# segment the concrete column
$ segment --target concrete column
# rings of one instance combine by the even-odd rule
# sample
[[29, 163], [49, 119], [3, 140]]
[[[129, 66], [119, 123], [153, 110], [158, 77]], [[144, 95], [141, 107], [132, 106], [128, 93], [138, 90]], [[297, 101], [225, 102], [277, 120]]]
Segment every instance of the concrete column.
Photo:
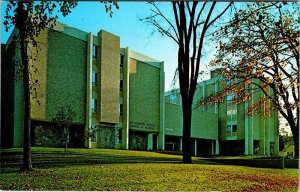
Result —
[[125, 49], [124, 59], [123, 70], [123, 119], [122, 138], [122, 149], [129, 149], [129, 116], [130, 118], [129, 109], [130, 104], [129, 101], [129, 66], [129, 51], [128, 47], [126, 48]]
[[[248, 155], [252, 155], [254, 154], [253, 147], [253, 138], [254, 122], [254, 118], [255, 117], [251, 116], [251, 126], [248, 126]], [[252, 95], [251, 103], [254, 104], [254, 99], [253, 90], [251, 90], [251, 97]], [[250, 120], [249, 116], [248, 119], [249, 120]]]
[[180, 137], [180, 147], [179, 145], [180, 149], [178, 150], [182, 151], [182, 137]]
[[265, 119], [266, 123], [265, 131], [266, 129], [265, 136], [265, 154], [269, 156], [270, 154], [270, 139], [269, 141], [270, 135], [270, 117], [266, 117], [269, 119]]
[[[216, 94], [218, 91], [218, 84], [219, 83], [215, 82], [215, 87], [214, 85], [215, 91]], [[219, 104], [215, 103], [215, 114], [218, 114], [218, 105]]]
[[[261, 150], [261, 147], [260, 150], [262, 152], [262, 153], [262, 155], [266, 155], [266, 118], [264, 117], [260, 119], [262, 120], [262, 122], [260, 121], [262, 124], [263, 128], [262, 132], [263, 131], [261, 136], [262, 146], [262, 151]], [[263, 114], [265, 110], [265, 102], [263, 105]]]
[[[266, 146], [266, 123], [265, 118], [257, 118], [257, 119], [259, 122], [261, 126], [261, 129], [259, 130], [260, 134], [259, 139], [260, 139], [259, 148], [259, 154], [262, 155], [266, 155], [266, 150], [265, 152]], [[263, 107], [263, 112], [264, 110], [264, 105]]]
[[253, 155], [254, 153], [254, 147], [253, 149], [254, 145], [253, 136], [254, 123], [254, 119], [252, 115], [251, 120], [251, 126], [249, 126], [249, 132], [248, 147], [248, 155]]
[[148, 145], [147, 150], [153, 150], [153, 135], [154, 134], [150, 133], [148, 135]]
[[[93, 37], [92, 33], [89, 33], [88, 35], [87, 42], [88, 46], [87, 47], [87, 72], [86, 70], [87, 76], [87, 80], [86, 89], [87, 93], [86, 100], [86, 118], [85, 127], [86, 133], [90, 133], [91, 132], [92, 120], [91, 102], [92, 98], [92, 55], [93, 41]], [[85, 145], [87, 148], [91, 148], [91, 138], [90, 136], [86, 142], [85, 140]]]
[[275, 113], [274, 116], [274, 139], [275, 143], [274, 148], [274, 155], [277, 156], [279, 155], [279, 123], [278, 112], [273, 112]]
[[266, 126], [265, 119], [263, 119], [263, 130], [262, 130], [263, 132], [261, 136], [260, 147], [260, 152], [262, 155], [266, 155]]
[[195, 139], [195, 142], [194, 153], [195, 158], [197, 155], [197, 139]]
[[215, 155], [219, 155], [219, 142], [220, 141], [216, 140], [215, 153]]
[[[206, 96], [205, 91], [206, 93], [205, 89], [206, 91], [206, 81], [203, 81], [203, 84], [202, 95], [204, 99]], [[203, 106], [203, 111], [205, 111], [205, 106]]]
[[165, 82], [164, 64], [164, 62], [161, 62], [160, 67], [160, 131], [158, 137], [159, 142], [158, 149], [160, 150], [164, 150], [165, 148], [165, 105], [164, 98], [165, 86], [164, 88]]
[[23, 81], [21, 80], [17, 81], [14, 81], [14, 103], [13, 108], [14, 106], [13, 123], [13, 147], [22, 147], [24, 142], [24, 114], [23, 116], [24, 110], [24, 100]]
[[[245, 141], [244, 145], [245, 145], [244, 151], [244, 155], [249, 155], [249, 117], [250, 116], [246, 115], [245, 120], [245, 126], [244, 124], [245, 130], [245, 136], [244, 136], [245, 138], [244, 143]], [[245, 109], [249, 108], [248, 107], [248, 101], [246, 101], [245, 104]]]
[[99, 42], [99, 57], [97, 61], [99, 77], [98, 95], [98, 103], [99, 109], [97, 112], [97, 117], [99, 122], [103, 122], [113, 124], [118, 124], [120, 120], [119, 117], [119, 93], [120, 71], [120, 38], [115, 35], [103, 30], [98, 32]]
[[[270, 127], [271, 122], [271, 118], [270, 116], [266, 117], [268, 118], [266, 129], [266, 155], [270, 155], [270, 133], [271, 125]], [[270, 90], [269, 93], [270, 95]], [[270, 103], [269, 104], [270, 106]]]

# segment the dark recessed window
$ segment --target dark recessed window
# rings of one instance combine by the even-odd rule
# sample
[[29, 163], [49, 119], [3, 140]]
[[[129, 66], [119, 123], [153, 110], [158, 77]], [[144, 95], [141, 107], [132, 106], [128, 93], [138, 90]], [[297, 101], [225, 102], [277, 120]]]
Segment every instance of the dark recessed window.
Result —
[[119, 86], [121, 92], [123, 89], [123, 80], [120, 80], [120, 83]]
[[92, 99], [92, 112], [96, 112], [97, 110], [97, 99], [93, 98]]
[[124, 55], [120, 55], [120, 67], [123, 68], [124, 62]]
[[92, 85], [97, 85], [97, 73], [93, 71], [92, 74]]
[[118, 137], [119, 143], [122, 143], [122, 129], [118, 129]]
[[232, 125], [232, 132], [237, 132], [237, 125]]
[[98, 46], [94, 45], [93, 46], [92, 51], [92, 55], [93, 59], [97, 59], [98, 57]]
[[123, 104], [120, 104], [119, 107], [119, 115], [122, 116], [123, 116]]

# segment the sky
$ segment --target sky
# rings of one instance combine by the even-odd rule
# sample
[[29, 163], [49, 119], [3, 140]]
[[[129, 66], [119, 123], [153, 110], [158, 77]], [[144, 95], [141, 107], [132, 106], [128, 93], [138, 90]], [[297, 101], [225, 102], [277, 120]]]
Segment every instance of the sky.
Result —
[[[178, 49], [176, 43], [171, 39], [156, 32], [152, 34], [154, 29], [153, 27], [139, 20], [139, 17], [142, 18], [150, 15], [150, 5], [145, 2], [119, 2], [120, 9], [113, 9], [113, 14], [112, 19], [105, 11], [104, 5], [98, 2], [79, 2], [78, 6], [66, 17], [61, 16], [57, 19], [60, 22], [87, 32], [92, 32], [95, 36], [102, 29], [106, 30], [120, 37], [121, 47], [128, 47], [133, 50], [164, 62], [165, 66], [165, 91], [172, 89], [172, 82], [177, 64], [177, 51]], [[11, 32], [5, 32], [3, 27], [4, 13], [7, 3], [8, 2], [2, 2], [1, 9], [1, 42], [5, 44]], [[158, 4], [168, 17], [172, 18], [172, 11], [170, 2], [162, 2]], [[208, 63], [209, 59], [205, 59], [204, 62]]]
[[[173, 78], [174, 72], [176, 68], [177, 54], [177, 48], [175, 43], [167, 37], [163, 37], [157, 33], [151, 35], [154, 28], [140, 21], [138, 17], [143, 17], [150, 14], [150, 6], [143, 2], [119, 2], [120, 9], [113, 9], [113, 14], [112, 19], [105, 11], [104, 5], [98, 2], [79, 2], [78, 6], [66, 17], [60, 16], [58, 20], [60, 22], [87, 32], [92, 32], [95, 36], [102, 29], [106, 30], [120, 37], [121, 47], [128, 47], [133, 50], [151, 57], [160, 61], [164, 61], [166, 77], [165, 82], [165, 87], [166, 91], [170, 88], [170, 84]], [[5, 33], [3, 25], [4, 12], [7, 2], [2, 2], [1, 23], [1, 42], [5, 43], [9, 37], [11, 31]]]

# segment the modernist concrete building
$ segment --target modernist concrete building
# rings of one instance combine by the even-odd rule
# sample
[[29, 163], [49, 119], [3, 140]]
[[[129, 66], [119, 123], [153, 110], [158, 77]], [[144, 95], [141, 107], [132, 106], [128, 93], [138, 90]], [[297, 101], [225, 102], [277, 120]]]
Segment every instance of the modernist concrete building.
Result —
[[[258, 116], [246, 116], [243, 119], [243, 114], [246, 108], [252, 103], [263, 97], [263, 92], [255, 92], [251, 100], [241, 104], [235, 104], [232, 100], [233, 96], [229, 95], [226, 98], [224, 103], [214, 104], [207, 107], [201, 106], [193, 110], [192, 123], [192, 135], [194, 146], [194, 155], [247, 155], [259, 154], [262, 155], [278, 155], [279, 149], [278, 112], [274, 111], [270, 117]], [[165, 93], [166, 101], [165, 107], [166, 115], [165, 131], [166, 149], [170, 146], [181, 150], [182, 130], [181, 100], [179, 90], [176, 90]], [[196, 90], [193, 105], [195, 106], [198, 100], [207, 96], [212, 93], [220, 90], [224, 81], [220, 80], [220, 72], [217, 70], [211, 72], [211, 79], [199, 83]], [[264, 110], [263, 105], [260, 110]]]
[[[36, 98], [31, 97], [32, 145], [44, 145], [57, 146], [55, 131], [51, 130], [51, 120], [59, 106], [70, 105], [75, 110], [76, 114], [71, 133], [71, 142], [75, 146], [90, 147], [133, 149], [141, 150], [164, 149], [163, 135], [164, 131], [163, 115], [164, 111], [164, 72], [163, 63], [151, 58], [133, 51], [128, 48], [120, 48], [120, 38], [117, 36], [103, 30], [99, 31], [97, 36], [59, 23], [54, 29], [45, 29], [37, 38], [40, 48], [37, 56], [34, 47], [28, 47], [31, 53], [30, 64], [30, 71], [34, 78], [31, 82], [36, 89]], [[14, 34], [18, 32], [14, 30], [6, 45], [2, 45], [2, 113], [2, 146], [22, 147], [23, 131], [22, 127], [23, 117], [23, 106], [22, 81], [17, 78], [17, 62], [20, 58], [20, 54], [13, 39]], [[87, 137], [92, 129], [98, 132], [92, 137]], [[37, 79], [37, 84], [34, 83]]]
[[[40, 48], [37, 55], [34, 47], [27, 47], [31, 54], [30, 62], [32, 78], [31, 84], [36, 93], [32, 95], [30, 116], [32, 121], [32, 145], [39, 146], [60, 146], [51, 118], [56, 113], [59, 106], [68, 105], [72, 106], [76, 114], [70, 134], [71, 146], [76, 147], [129, 149], [138, 150], [182, 150], [182, 122], [180, 94], [176, 91], [164, 93], [164, 63], [133, 51], [128, 48], [120, 48], [120, 37], [102, 30], [96, 36], [69, 26], [58, 23], [54, 29], [46, 29], [37, 38]], [[193, 113], [192, 132], [194, 155], [237, 154], [254, 154], [258, 147], [261, 154], [278, 154], [278, 120], [276, 115], [266, 119], [252, 117], [240, 118], [245, 105], [240, 105], [230, 109], [226, 103], [207, 108], [196, 108]], [[15, 30], [6, 44], [2, 46], [2, 73], [1, 77], [2, 87], [1, 93], [2, 98], [1, 147], [21, 147], [23, 142], [23, 104], [22, 81], [17, 77], [20, 54], [12, 37], [18, 32]], [[220, 88], [213, 73], [213, 78], [200, 83], [194, 100]], [[90, 137], [90, 133], [95, 131], [97, 133]]]

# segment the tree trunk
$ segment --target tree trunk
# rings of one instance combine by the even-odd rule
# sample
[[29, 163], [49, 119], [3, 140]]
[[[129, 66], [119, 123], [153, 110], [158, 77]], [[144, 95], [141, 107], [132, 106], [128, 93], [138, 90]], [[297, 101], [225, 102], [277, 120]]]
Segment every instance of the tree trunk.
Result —
[[295, 158], [298, 159], [299, 157], [299, 134], [294, 136], [293, 135], [294, 142], [294, 144], [295, 148], [294, 146]]
[[66, 141], [65, 146], [65, 152], [69, 151], [68, 150], [68, 145]]
[[183, 149], [182, 147], [183, 153], [183, 163], [192, 163], [192, 159], [191, 144], [192, 146], [191, 137], [191, 123], [192, 111], [191, 102], [189, 102], [183, 101], [182, 109], [183, 115]]
[[295, 126], [292, 127], [291, 125], [291, 127], [293, 136], [294, 146], [294, 150], [295, 158], [298, 159], [299, 157], [299, 127], [295, 125]]
[[69, 151], [68, 150], [69, 136], [69, 131], [70, 130], [66, 129], [66, 137], [65, 148], [65, 152]]
[[18, 2], [18, 9], [17, 7], [18, 17], [17, 26], [19, 30], [20, 44], [21, 52], [22, 68], [23, 66], [22, 72], [23, 80], [24, 102], [24, 133], [23, 154], [23, 165], [21, 169], [21, 171], [31, 171], [32, 169], [31, 154], [31, 135], [30, 128], [31, 124], [30, 119], [30, 98], [29, 77], [29, 69], [28, 62], [27, 47], [27, 43], [26, 38], [24, 32], [24, 21], [26, 17], [25, 11], [23, 6], [23, 2]]
[[298, 122], [296, 122], [294, 121], [294, 117], [292, 112], [289, 112], [289, 114], [288, 118], [285, 119], [287, 120], [289, 125], [292, 132], [293, 139], [294, 143], [294, 152], [295, 156], [294, 157], [298, 159], [299, 157], [299, 126]]

